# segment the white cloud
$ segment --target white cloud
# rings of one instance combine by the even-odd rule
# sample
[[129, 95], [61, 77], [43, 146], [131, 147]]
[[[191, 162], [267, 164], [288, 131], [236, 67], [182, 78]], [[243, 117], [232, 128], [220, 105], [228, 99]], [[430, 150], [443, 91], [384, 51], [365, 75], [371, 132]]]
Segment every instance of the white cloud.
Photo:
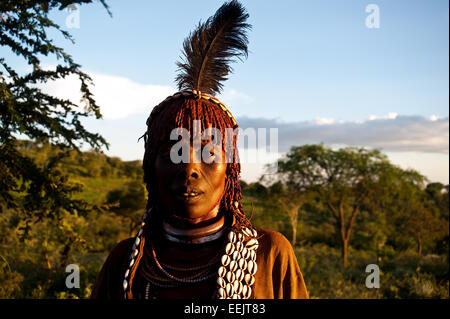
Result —
[[[278, 128], [278, 157], [289, 150], [291, 146], [296, 145], [323, 143], [331, 147], [357, 146], [362, 147], [379, 148], [387, 154], [396, 164], [417, 169], [434, 180], [439, 180], [448, 184], [449, 122], [449, 118], [432, 115], [427, 118], [422, 116], [402, 116], [392, 112], [382, 116], [372, 115], [366, 120], [348, 121], [337, 120], [333, 118], [317, 118], [311, 121], [295, 122], [287, 122], [271, 119], [240, 117], [236, 118], [241, 128]], [[105, 136], [112, 146], [108, 154], [129, 160], [143, 157], [143, 143], [135, 143], [145, 130], [145, 120], [154, 106], [176, 91], [170, 86], [153, 85], [138, 83], [127, 78], [89, 72], [95, 84], [92, 91], [105, 119], [101, 122], [93, 121], [87, 126]], [[42, 88], [47, 92], [62, 98], [67, 98], [78, 104], [81, 97], [79, 90], [80, 82], [74, 77], [48, 83]], [[264, 171], [264, 166], [273, 159], [274, 154], [265, 154], [264, 159], [254, 163], [246, 159], [246, 150], [242, 151], [242, 177], [248, 181], [257, 180]], [[254, 100], [244, 93], [228, 88], [220, 98], [224, 103], [249, 103]]]
[[[251, 128], [278, 128], [278, 156], [282, 156], [293, 146], [323, 143], [334, 149], [350, 146], [377, 148], [381, 149], [393, 163], [404, 168], [413, 168], [428, 177], [430, 181], [437, 181], [448, 184], [449, 180], [448, 170], [449, 160], [449, 118], [413, 116], [386, 115], [375, 119], [360, 120], [351, 122], [336, 121], [332, 119], [316, 119], [311, 121], [297, 122], [282, 122], [277, 120], [256, 118], [241, 117], [236, 120], [242, 129]], [[263, 163], [249, 163], [244, 160], [242, 164], [242, 178], [248, 182], [256, 181], [265, 171]]]
[[[118, 119], [127, 117], [136, 114], [144, 114], [149, 115], [153, 107], [163, 101], [166, 97], [175, 93], [176, 89], [172, 87], [159, 85], [144, 84], [133, 81], [125, 77], [103, 74], [91, 72], [87, 72], [92, 78], [94, 85], [91, 89], [105, 119]], [[63, 80], [52, 81], [40, 86], [45, 92], [58, 97], [68, 99], [79, 105], [81, 99], [80, 86], [80, 82], [76, 76], [70, 76]], [[241, 103], [248, 104], [254, 101], [250, 96], [233, 88], [225, 89], [223, 94], [219, 96], [219, 99], [226, 104], [231, 103]], [[55, 66], [47, 65], [43, 68], [48, 69], [56, 68]]]
[[[101, 107], [101, 112], [105, 119], [117, 119], [126, 117], [135, 114], [144, 114], [149, 115], [153, 107], [161, 102], [168, 96], [173, 94], [176, 90], [170, 86], [154, 85], [138, 83], [124, 77], [87, 72], [93, 80], [94, 85], [91, 90], [97, 103]], [[44, 91], [48, 93], [59, 97], [68, 99], [79, 105], [81, 98], [80, 87], [80, 83], [76, 76], [70, 76], [63, 80], [52, 81], [41, 86]]]
[[316, 118], [314, 121], [315, 124], [318, 125], [328, 125], [336, 123], [336, 120], [332, 118]]
[[227, 89], [225, 89], [223, 93], [219, 96], [218, 97], [221, 101], [227, 105], [229, 104], [227, 103], [236, 103], [238, 102], [246, 104], [253, 102], [253, 98], [252, 98], [248, 95], [235, 89], [231, 88]]
[[420, 116], [401, 116], [392, 114], [375, 119], [355, 122], [329, 121], [323, 125], [324, 121], [285, 122], [269, 119], [243, 117], [236, 119], [241, 128], [278, 128], [279, 143], [278, 147], [279, 151], [284, 152], [289, 150], [291, 146], [296, 145], [323, 143], [329, 145], [341, 145], [378, 148], [384, 151], [404, 152], [449, 153], [449, 118], [435, 118], [431, 119]]
[[398, 115], [398, 113], [394, 112], [389, 112], [389, 113], [383, 116], [370, 115], [369, 119], [370, 121], [377, 120], [381, 120], [385, 119], [386, 120], [392, 119], [396, 119]]
[[429, 118], [430, 121], [436, 121], [440, 119], [441, 119], [443, 118], [435, 115], [431, 115]]

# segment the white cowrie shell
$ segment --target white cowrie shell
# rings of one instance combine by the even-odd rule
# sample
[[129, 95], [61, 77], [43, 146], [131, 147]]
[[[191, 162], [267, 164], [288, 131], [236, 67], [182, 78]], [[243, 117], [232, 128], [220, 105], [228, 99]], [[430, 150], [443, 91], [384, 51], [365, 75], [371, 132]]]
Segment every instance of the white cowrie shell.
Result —
[[231, 283], [227, 283], [225, 290], [226, 288], [226, 292], [227, 296], [231, 296], [230, 297], [232, 296], [234, 292], [234, 288], [232, 284]]
[[252, 238], [253, 239], [248, 240], [245, 245], [245, 246], [248, 250], [252, 250], [257, 248], [258, 244], [258, 241], [256, 239]]
[[236, 234], [232, 231], [230, 231], [229, 235], [228, 233], [228, 238], [231, 243], [237, 242], [236, 241]]
[[233, 299], [240, 299], [238, 294], [234, 294], [232, 298]]
[[233, 285], [234, 291], [236, 294], [240, 294], [242, 290], [243, 286], [241, 282], [239, 281], [235, 281]]
[[228, 266], [231, 260], [230, 256], [226, 255], [223, 255], [221, 259], [222, 265], [224, 266]]
[[253, 234], [252, 231], [248, 228], [247, 227], [243, 229], [244, 234], [250, 237], [252, 237]]
[[237, 261], [233, 260], [230, 262], [230, 267], [229, 265], [230, 270], [234, 272], [238, 267]]
[[246, 269], [247, 265], [247, 261], [244, 259], [240, 259], [239, 262], [239, 268], [242, 269]]
[[251, 250], [250, 252], [250, 256], [251, 260], [255, 261], [256, 259], [256, 251], [255, 250]]
[[131, 259], [129, 266], [130, 267], [132, 267], [134, 263], [135, 260], [133, 259]]
[[138, 254], [139, 252], [136, 248], [133, 253], [133, 255], [135, 258]]
[[232, 259], [235, 260], [237, 260], [240, 255], [239, 251], [235, 250], [232, 255]]
[[226, 292], [224, 288], [219, 288], [218, 293], [220, 299], [225, 299], [226, 297]]
[[243, 288], [243, 293], [242, 291], [244, 299], [248, 299], [251, 295], [252, 290], [251, 289], [251, 288], [247, 286], [243, 286], [246, 288]]
[[243, 244], [240, 242], [239, 241], [236, 245], [236, 251], [241, 252], [243, 248]]
[[125, 279], [123, 282], [123, 289], [126, 290], [128, 286], [128, 283]]
[[254, 229], [252, 229], [253, 237], [257, 237], [257, 233], [258, 234], [256, 230]]
[[143, 230], [141, 227], [137, 235], [137, 237], [141, 236], [141, 235], [143, 231]]
[[241, 269], [238, 269], [235, 274], [236, 278], [237, 281], [241, 281], [243, 279], [244, 273]]
[[235, 280], [235, 275], [234, 273], [230, 271], [230, 272], [227, 273], [226, 278], [228, 282], [229, 283], [233, 283]]
[[224, 279], [222, 277], [218, 277], [217, 282], [217, 283], [221, 288], [225, 288], [226, 287], [226, 283]]
[[225, 251], [227, 255], [231, 255], [234, 252], [235, 248], [234, 244], [232, 243], [228, 243], [225, 248]]
[[242, 233], [238, 233], [237, 237], [238, 235], [238, 240], [242, 242], [244, 238], [244, 237]]
[[248, 249], [244, 247], [241, 253], [241, 256], [245, 259], [247, 259], [249, 257], [249, 253]]
[[137, 237], [135, 242], [135, 246], [138, 246], [140, 242], [140, 238], [138, 237]]
[[130, 270], [128, 268], [125, 273], [125, 278], [127, 278]]
[[250, 274], [246, 274], [244, 278], [245, 283], [249, 286], [253, 285], [253, 284], [255, 280], [254, 276], [253, 276]]
[[251, 288], [245, 285], [244, 286], [243, 288], [242, 286], [242, 298], [244, 299], [248, 299], [246, 298], [245, 297], [246, 293], [247, 295], [248, 289]]
[[254, 275], [256, 273], [257, 269], [257, 264], [252, 260], [250, 260], [247, 265], [247, 269], [250, 274]]
[[220, 277], [224, 278], [226, 273], [226, 268], [224, 266], [220, 266], [222, 267], [219, 267], [218, 272], [219, 277]]

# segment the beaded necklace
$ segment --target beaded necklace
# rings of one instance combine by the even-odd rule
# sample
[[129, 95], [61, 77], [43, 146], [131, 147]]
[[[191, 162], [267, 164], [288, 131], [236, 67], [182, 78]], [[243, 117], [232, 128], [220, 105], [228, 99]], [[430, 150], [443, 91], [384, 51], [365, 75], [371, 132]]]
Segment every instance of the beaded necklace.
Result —
[[[173, 283], [184, 284], [195, 284], [216, 276], [217, 288], [213, 297], [220, 299], [247, 299], [251, 297], [252, 291], [251, 287], [255, 281], [254, 275], [257, 271], [256, 254], [259, 244], [257, 238], [257, 231], [253, 228], [249, 228], [245, 227], [236, 231], [230, 231], [227, 237], [228, 241], [226, 245], [220, 261], [220, 266], [217, 271], [205, 272], [200, 278], [179, 278], [165, 270], [158, 260], [152, 243], [150, 243], [152, 252], [153, 259], [159, 271], [174, 281], [169, 284], [165, 284], [151, 278], [147, 278], [148, 282], [145, 289], [145, 296], [148, 297], [152, 285], [161, 287], [162, 285], [166, 286], [175, 287]], [[146, 219], [151, 210], [145, 214], [132, 249], [129, 266], [125, 273], [123, 284], [124, 294], [124, 299], [132, 299], [133, 295], [131, 287], [133, 279], [144, 249], [145, 240], [143, 233]]]

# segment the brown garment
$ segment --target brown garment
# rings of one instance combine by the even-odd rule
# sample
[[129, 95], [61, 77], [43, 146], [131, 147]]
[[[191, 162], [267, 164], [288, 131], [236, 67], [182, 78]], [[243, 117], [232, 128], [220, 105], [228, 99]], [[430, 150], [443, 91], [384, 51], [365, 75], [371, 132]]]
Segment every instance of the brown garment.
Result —
[[[255, 276], [255, 282], [252, 287], [253, 291], [251, 299], [298, 299], [309, 298], [305, 283], [292, 247], [287, 239], [280, 233], [268, 230], [261, 229], [257, 229], [259, 236], [259, 247], [257, 251], [257, 257], [256, 261], [258, 269]], [[127, 268], [132, 245], [133, 245], [134, 237], [121, 242], [113, 249], [102, 268], [98, 276], [91, 298], [98, 299], [122, 299], [124, 294], [122, 286], [125, 272]], [[196, 296], [203, 298], [209, 295], [202, 291], [195, 294], [195, 288], [189, 293], [186, 292], [186, 298], [192, 298]], [[163, 294], [165, 298], [180, 298], [180, 291], [171, 293], [171, 292]], [[215, 286], [215, 277], [208, 281], [210, 286]], [[208, 289], [203, 285], [202, 290]], [[139, 281], [139, 276], [134, 279]]]

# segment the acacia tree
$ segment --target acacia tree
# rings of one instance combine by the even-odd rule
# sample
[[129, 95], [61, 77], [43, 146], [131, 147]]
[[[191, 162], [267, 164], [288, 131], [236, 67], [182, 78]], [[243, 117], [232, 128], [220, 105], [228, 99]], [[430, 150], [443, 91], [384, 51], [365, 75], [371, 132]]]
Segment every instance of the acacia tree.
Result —
[[289, 153], [278, 162], [278, 178], [291, 188], [300, 192], [315, 191], [326, 205], [335, 222], [336, 233], [341, 243], [341, 250], [344, 267], [348, 264], [348, 248], [350, 243], [352, 231], [356, 222], [357, 217], [363, 204], [367, 203], [378, 193], [382, 192], [387, 187], [383, 176], [394, 167], [388, 161], [386, 157], [377, 150], [367, 150], [363, 148], [348, 148], [333, 150], [322, 145], [306, 145], [298, 147], [292, 147]]
[[[268, 193], [266, 197], [269, 203], [275, 204], [287, 215], [291, 227], [292, 235], [291, 242], [294, 247], [296, 245], [298, 224], [299, 217], [301, 213], [303, 205], [308, 201], [310, 197], [310, 193], [306, 192], [300, 192], [284, 184], [281, 181], [277, 181], [270, 186], [267, 190]], [[262, 180], [267, 180], [267, 176], [263, 176]]]
[[[89, 210], [86, 203], [71, 198], [72, 193], [80, 190], [79, 185], [70, 184], [66, 176], [56, 169], [56, 165], [63, 155], [63, 151], [43, 165], [38, 165], [34, 159], [25, 155], [18, 140], [18, 136], [38, 143], [49, 142], [61, 149], [77, 149], [85, 143], [97, 151], [108, 144], [100, 135], [87, 131], [81, 123], [81, 118], [91, 116], [101, 118], [101, 113], [90, 89], [91, 79], [70, 56], [49, 37], [49, 32], [55, 30], [68, 40], [73, 42], [71, 35], [50, 19], [48, 14], [53, 10], [62, 10], [72, 5], [93, 3], [93, 0], [23, 0], [19, 1], [4, 0], [0, 1], [0, 45], [3, 50], [8, 50], [11, 56], [17, 56], [30, 66], [31, 71], [22, 74], [13, 68], [4, 57], [0, 57], [0, 213], [2, 208], [13, 209], [23, 213], [27, 219], [59, 216], [62, 211], [77, 212]], [[44, 93], [41, 88], [49, 81], [65, 78], [73, 74], [79, 78], [82, 100], [79, 104]], [[45, 57], [57, 57], [58, 64], [54, 70], [43, 70], [41, 60]], [[104, 1], [100, 0], [103, 5], [108, 9]]]

